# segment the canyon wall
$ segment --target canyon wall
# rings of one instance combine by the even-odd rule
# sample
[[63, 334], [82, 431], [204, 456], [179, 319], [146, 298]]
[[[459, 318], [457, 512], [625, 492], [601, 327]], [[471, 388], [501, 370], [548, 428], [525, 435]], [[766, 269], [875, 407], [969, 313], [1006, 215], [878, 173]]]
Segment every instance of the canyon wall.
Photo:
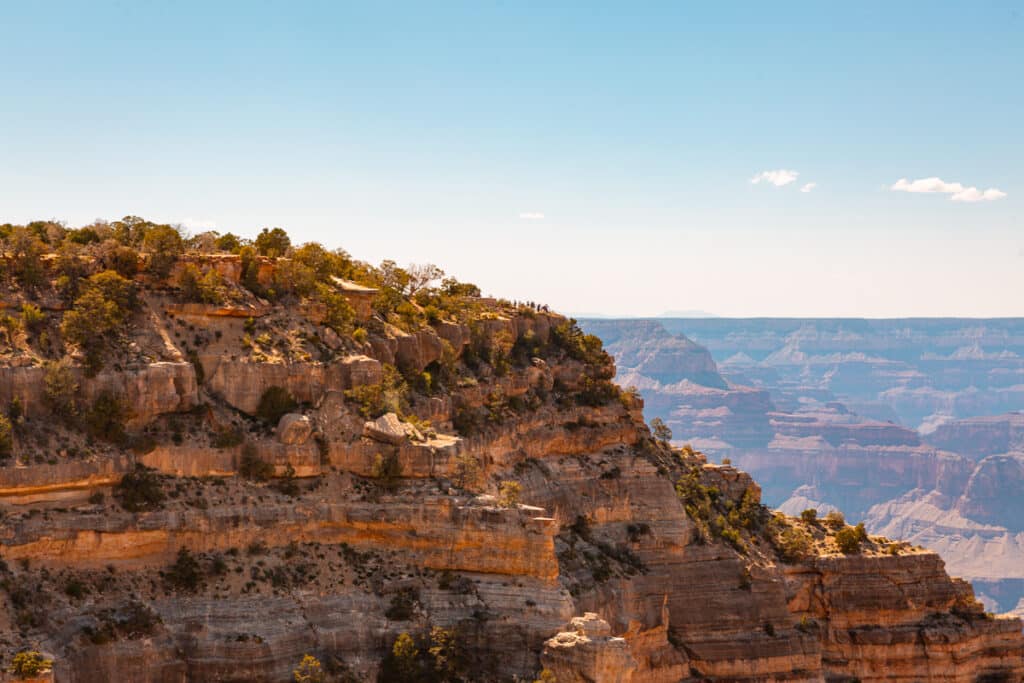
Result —
[[1024, 450], [1024, 320], [774, 320], [681, 319], [653, 321], [587, 320], [583, 326], [605, 339], [616, 356], [629, 357], [635, 347], [654, 357], [663, 339], [670, 359], [682, 333], [692, 337], [686, 347], [701, 346], [716, 362], [717, 380], [704, 383], [705, 367], [698, 374], [686, 375], [665, 383], [645, 373], [643, 367], [620, 366], [617, 382], [636, 386], [645, 400], [647, 418], [662, 417], [673, 431], [677, 443], [689, 442], [718, 460], [726, 458], [756, 475], [764, 490], [766, 501], [794, 515], [811, 506], [822, 512], [837, 508], [854, 520], [863, 520], [871, 531], [938, 549], [954, 572], [984, 585], [983, 598], [990, 609], [1015, 612], [1024, 599], [1020, 531], [1020, 463]]
[[[140, 301], [97, 369], [75, 345], [58, 346], [64, 309], [47, 309], [41, 331], [23, 334], [0, 355], [0, 402], [11, 428], [10, 451], [0, 464], [0, 654], [6, 667], [16, 654], [36, 650], [53, 661], [51, 678], [63, 682], [287, 681], [306, 654], [319, 659], [329, 680], [574, 681], [653, 683], [694, 680], [785, 681], [853, 680], [1020, 681], [1024, 675], [1024, 640], [1019, 619], [988, 615], [967, 583], [949, 577], [938, 554], [837, 522], [789, 517], [762, 504], [762, 488], [746, 472], [655, 438], [643, 422], [643, 400], [611, 383], [616, 368], [598, 341], [558, 314], [443, 289], [376, 300], [356, 316], [332, 319], [314, 304], [335, 305], [347, 289], [316, 289], [321, 301], [266, 291], [282, 263], [260, 260], [248, 285], [232, 259], [191, 258], [190, 265], [217, 273], [226, 300], [208, 307], [189, 300], [172, 280], [155, 282], [144, 270], [134, 281]], [[771, 397], [758, 390], [734, 390], [704, 350], [675, 341], [665, 360], [652, 348], [633, 357], [661, 383], [691, 382], [679, 363], [732, 406], [765, 414], [765, 424], [744, 433], [752, 441], [784, 421]], [[853, 424], [837, 420], [825, 435], [791, 420], [785, 439], [847, 442]], [[877, 447], [925, 452], [928, 447], [897, 430], [882, 426], [865, 432]], [[974, 484], [976, 501], [1000, 479], [986, 476]], [[931, 461], [924, 454], [916, 476], [927, 482]], [[4, 297], [14, 309], [27, 293], [9, 290]], [[390, 286], [364, 272], [364, 285]]]

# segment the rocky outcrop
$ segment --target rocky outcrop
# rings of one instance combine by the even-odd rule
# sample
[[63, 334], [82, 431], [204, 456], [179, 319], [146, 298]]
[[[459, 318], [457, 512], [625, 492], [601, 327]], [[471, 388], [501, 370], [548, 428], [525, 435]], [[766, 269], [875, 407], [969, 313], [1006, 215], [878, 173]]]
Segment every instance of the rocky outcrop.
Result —
[[203, 359], [207, 377], [206, 388], [231, 406], [249, 414], [255, 414], [264, 393], [272, 387], [284, 387], [298, 402], [316, 404], [329, 391], [344, 391], [358, 386], [381, 383], [382, 378], [381, 363], [370, 357], [355, 355], [330, 363], [255, 363], [247, 361], [220, 359]]
[[623, 637], [612, 637], [610, 625], [594, 613], [588, 613], [580, 617], [575, 617], [564, 630], [547, 641], [541, 659], [544, 668], [554, 674], [556, 680], [571, 683], [631, 683], [638, 665], [631, 655], [629, 645]]
[[664, 385], [672, 385], [685, 380], [700, 386], [726, 390], [727, 386], [708, 350], [681, 334], [671, 334], [657, 321], [613, 321], [591, 320], [586, 322], [586, 329], [602, 338], [609, 350], [616, 358], [620, 371], [644, 376]]
[[289, 413], [281, 417], [276, 428], [276, 432], [278, 439], [282, 444], [289, 445], [301, 445], [307, 442], [313, 433], [313, 424], [309, 417], [301, 414]]
[[930, 444], [947, 451], [955, 452], [979, 460], [987, 456], [1015, 452], [1024, 452], [1024, 413], [1009, 413], [1002, 415], [952, 420], [941, 424], [925, 436], [925, 440]]
[[[106, 392], [122, 401], [127, 408], [130, 426], [147, 424], [161, 414], [187, 411], [198, 404], [198, 386], [193, 366], [186, 362], [157, 362], [121, 371], [106, 370], [90, 378], [82, 370], [72, 370], [79, 389], [72, 398], [87, 408], [101, 393]], [[46, 368], [37, 367], [0, 367], [0, 399], [5, 405], [17, 398], [27, 416], [49, 417], [50, 410], [46, 402]]]
[[423, 437], [416, 428], [409, 424], [401, 422], [396, 413], [388, 413], [372, 421], [365, 422], [363, 434], [368, 438], [388, 444], [399, 445], [407, 441], [422, 441]]
[[893, 557], [851, 557], [819, 558], [806, 567], [786, 571], [791, 611], [800, 618], [803, 629], [821, 634], [823, 666], [834, 676], [865, 681], [917, 681], [925, 674], [929, 680], [948, 681], [1012, 680], [1006, 672], [1018, 662], [1004, 647], [1020, 638], [1018, 620], [985, 616], [965, 582], [947, 580], [940, 557], [930, 552]]

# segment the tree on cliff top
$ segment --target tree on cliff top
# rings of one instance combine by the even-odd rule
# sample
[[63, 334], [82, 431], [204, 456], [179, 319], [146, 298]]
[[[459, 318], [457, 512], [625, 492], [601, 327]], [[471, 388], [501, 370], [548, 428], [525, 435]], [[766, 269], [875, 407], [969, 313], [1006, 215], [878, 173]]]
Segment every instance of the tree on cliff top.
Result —
[[80, 347], [84, 354], [87, 368], [94, 373], [102, 367], [104, 351], [110, 347], [112, 338], [126, 322], [131, 311], [136, 305], [136, 296], [133, 284], [115, 272], [108, 270], [94, 275], [87, 280], [83, 288], [83, 292], [75, 301], [72, 309], [65, 313], [61, 329], [66, 340]]
[[670, 442], [673, 436], [671, 429], [667, 425], [660, 417], [656, 417], [650, 421], [650, 426], [653, 434], [656, 439], [664, 443]]
[[276, 227], [272, 229], [263, 228], [259, 235], [255, 238], [254, 245], [256, 250], [260, 255], [272, 257], [277, 257], [284, 256], [287, 252], [291, 245], [291, 240], [287, 233], [282, 228]]
[[170, 272], [184, 248], [184, 241], [180, 232], [169, 225], [157, 225], [146, 229], [142, 244], [143, 251], [149, 253], [149, 270], [159, 277], [166, 277]]
[[13, 278], [24, 287], [31, 289], [41, 286], [45, 281], [45, 273], [41, 258], [47, 246], [29, 229], [15, 226], [5, 241], [6, 245], [0, 245], [0, 252], [5, 246], [7, 253], [7, 269]]

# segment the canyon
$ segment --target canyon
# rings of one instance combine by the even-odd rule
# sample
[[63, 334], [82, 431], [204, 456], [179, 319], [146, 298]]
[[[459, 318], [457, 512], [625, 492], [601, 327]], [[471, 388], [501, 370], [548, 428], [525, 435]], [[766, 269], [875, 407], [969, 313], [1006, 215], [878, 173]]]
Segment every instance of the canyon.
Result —
[[[9, 429], [0, 468], [0, 655], [5, 670], [20, 655], [37, 652], [48, 661], [35, 680], [82, 682], [287, 681], [309, 655], [332, 681], [521, 681], [665, 683], [679, 681], [1024, 681], [1024, 639], [1019, 618], [991, 614], [934, 550], [847, 524], [835, 515], [816, 518], [772, 510], [782, 474], [759, 482], [736, 464], [709, 462], [726, 438], [771, 452], [773, 440], [783, 439], [797, 469], [804, 445], [829, 443], [841, 469], [849, 440], [863, 432], [872, 453], [903, 453], [900, 467], [923, 489], [941, 468], [956, 473], [966, 456], [949, 457], [908, 430], [881, 422], [864, 427], [830, 397], [811, 412], [786, 412], [771, 391], [732, 382], [703, 347], [678, 337], [620, 356], [618, 378], [638, 385], [640, 394], [615, 385], [616, 364], [597, 338], [555, 312], [482, 296], [474, 286], [437, 276], [417, 285], [411, 268], [373, 267], [312, 245], [255, 251], [246, 246], [205, 253], [193, 244], [163, 263], [148, 245], [163, 226], [126, 221], [97, 236], [48, 237], [50, 249], [86, 242], [71, 260], [43, 257], [44, 270], [29, 280], [8, 248], [2, 290], [5, 344], [0, 350], [0, 406]], [[694, 448], [669, 445], [643, 421], [670, 403], [651, 387], [671, 387], [696, 401], [678, 419], [703, 426]], [[983, 500], [1007, 482], [1014, 463], [1001, 460], [973, 479], [962, 513], [991, 526], [1005, 520]], [[999, 456], [1005, 437], [993, 434], [975, 455], [979, 465]], [[944, 443], [975, 442], [967, 423], [937, 432]], [[130, 267], [109, 268], [104, 256], [126, 249]], [[836, 495], [858, 500], [857, 486], [842, 479]], [[103, 324], [107, 331], [98, 347], [89, 336]], [[1017, 443], [1017, 426], [1009, 425], [1004, 442]], [[87, 311], [89, 328], [74, 327]]]
[[583, 327], [599, 336], [620, 360], [617, 382], [636, 386], [645, 400], [646, 417], [664, 419], [678, 443], [689, 442], [717, 461], [725, 459], [752, 473], [763, 487], [765, 501], [793, 515], [805, 509], [840, 510], [852, 519], [863, 520], [869, 531], [937, 549], [951, 571], [972, 581], [989, 610], [1024, 614], [1024, 512], [1019, 499], [1024, 486], [1024, 320], [909, 319], [905, 320], [797, 319], [710, 319], [584, 320]]

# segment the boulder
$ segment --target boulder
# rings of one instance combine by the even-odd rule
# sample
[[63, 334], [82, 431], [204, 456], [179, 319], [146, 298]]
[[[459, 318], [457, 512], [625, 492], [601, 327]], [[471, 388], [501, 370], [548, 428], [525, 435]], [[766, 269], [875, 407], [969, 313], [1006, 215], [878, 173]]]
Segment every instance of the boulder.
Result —
[[302, 445], [312, 436], [313, 424], [309, 417], [295, 413], [290, 413], [282, 416], [279, 421], [276, 431], [277, 437], [282, 444], [291, 445]]
[[399, 446], [407, 440], [423, 441], [423, 435], [412, 425], [401, 421], [395, 413], [388, 413], [372, 421], [367, 421], [364, 426], [364, 436], [379, 441]]

